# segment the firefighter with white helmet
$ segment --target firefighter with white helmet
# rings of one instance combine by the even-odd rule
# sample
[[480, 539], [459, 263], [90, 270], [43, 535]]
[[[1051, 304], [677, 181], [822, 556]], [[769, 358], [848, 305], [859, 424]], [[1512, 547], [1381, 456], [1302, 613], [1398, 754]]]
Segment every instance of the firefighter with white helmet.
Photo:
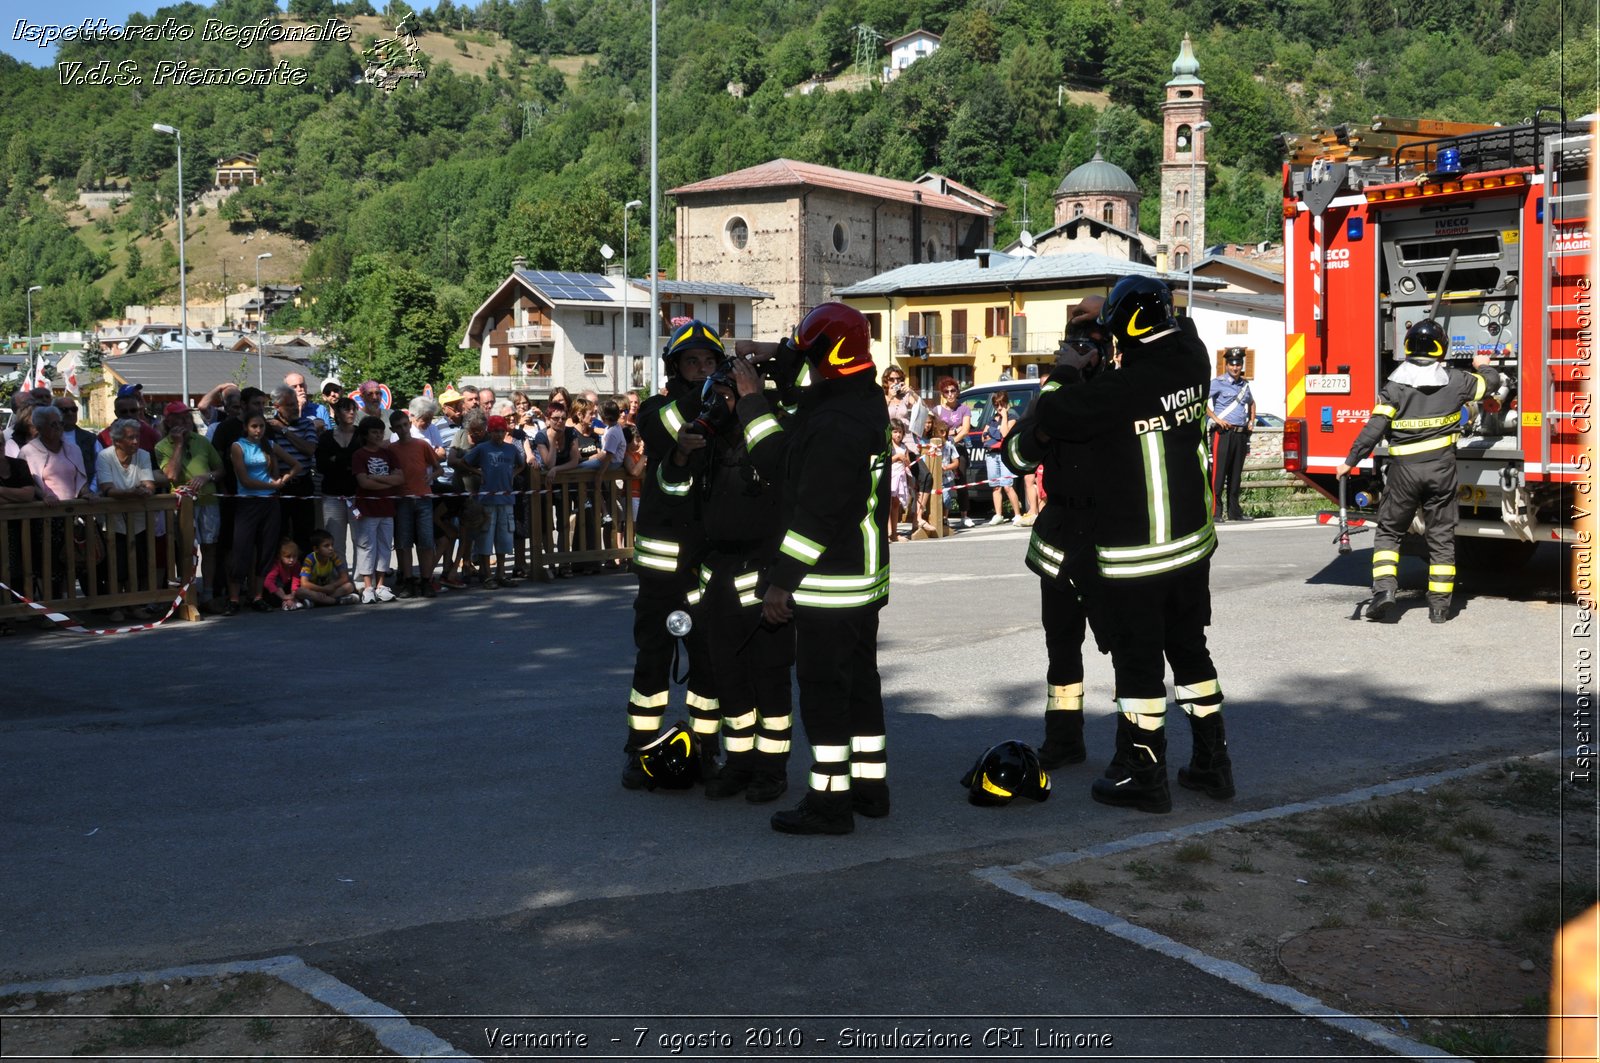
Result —
[[1366, 616], [1382, 621], [1396, 606], [1400, 541], [1418, 509], [1422, 511], [1429, 562], [1427, 593], [1430, 622], [1447, 623], [1454, 591], [1457, 471], [1455, 446], [1461, 435], [1462, 407], [1500, 389], [1501, 375], [1487, 366], [1488, 354], [1478, 353], [1473, 360], [1473, 373], [1444, 364], [1450, 339], [1439, 321], [1427, 317], [1410, 326], [1404, 341], [1406, 360], [1389, 375], [1368, 420], [1336, 474], [1346, 476], [1386, 437], [1388, 445], [1373, 553], [1372, 596]]

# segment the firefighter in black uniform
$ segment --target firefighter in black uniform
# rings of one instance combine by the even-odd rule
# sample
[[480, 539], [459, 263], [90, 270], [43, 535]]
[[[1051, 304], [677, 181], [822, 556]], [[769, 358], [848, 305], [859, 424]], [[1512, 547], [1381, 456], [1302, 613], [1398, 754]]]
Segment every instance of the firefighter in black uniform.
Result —
[[1486, 365], [1488, 354], [1476, 355], [1471, 373], [1443, 364], [1449, 337], [1434, 319], [1424, 319], [1409, 327], [1405, 339], [1406, 361], [1391, 373], [1367, 422], [1337, 472], [1340, 477], [1348, 475], [1386, 435], [1389, 442], [1373, 552], [1373, 595], [1366, 616], [1381, 621], [1396, 604], [1400, 542], [1419, 507], [1422, 511], [1429, 562], [1427, 593], [1430, 622], [1447, 623], [1454, 589], [1457, 474], [1455, 448], [1461, 434], [1462, 407], [1500, 388], [1501, 376]]
[[[1084, 762], [1087, 754], [1083, 736], [1084, 677], [1083, 646], [1086, 629], [1093, 629], [1102, 648], [1108, 645], [1099, 611], [1103, 604], [1093, 545], [1093, 498], [1090, 488], [1090, 455], [1087, 443], [1055, 439], [1041, 445], [1035, 429], [1036, 411], [1030, 407], [1007, 438], [1003, 457], [1010, 470], [1024, 476], [1040, 468], [1050, 498], [1034, 523], [1025, 564], [1040, 577], [1041, 615], [1047, 650], [1045, 737], [1037, 755], [1041, 766], [1047, 769]], [[1110, 360], [1098, 342], [1081, 333], [1066, 337], [1040, 394], [1078, 385], [1097, 374]]]
[[761, 581], [762, 615], [773, 626], [794, 622], [801, 716], [813, 756], [806, 796], [797, 807], [772, 816], [773, 829], [792, 834], [843, 834], [854, 830], [854, 812], [875, 818], [889, 814], [884, 713], [876, 656], [879, 615], [888, 598], [889, 418], [873, 374], [868, 323], [862, 313], [838, 303], [824, 303], [809, 312], [788, 344], [804, 357], [809, 378], [793, 420], [782, 426], [754, 400], [750, 372], [739, 375], [739, 412], [749, 448], [761, 469], [781, 469], [783, 533], [776, 562]]
[[[700, 410], [702, 384], [723, 358], [723, 345], [713, 329], [698, 321], [690, 321], [674, 331], [662, 353], [668, 377], [665, 395], [650, 396], [641, 404], [637, 421], [647, 460], [635, 526], [634, 568], [640, 583], [635, 602], [634, 638], [637, 650], [632, 687], [629, 694], [626, 762], [621, 784], [630, 790], [650, 787], [650, 778], [636, 753], [658, 736], [668, 708], [675, 640], [666, 628], [668, 614], [685, 606], [687, 593], [695, 587], [704, 538], [691, 513], [664, 497], [658, 471], [670, 460], [680, 431]], [[713, 689], [704, 631], [696, 627], [683, 638], [687, 659], [686, 700], [698, 746], [702, 779], [714, 773], [721, 713]]]
[[1094, 800], [1155, 813], [1171, 810], [1166, 767], [1166, 662], [1172, 666], [1176, 700], [1189, 718], [1194, 742], [1191, 763], [1177, 772], [1180, 784], [1223, 800], [1235, 790], [1221, 712], [1223, 696], [1204, 633], [1210, 620], [1209, 559], [1216, 547], [1203, 434], [1209, 359], [1190, 321], [1173, 318], [1169, 289], [1153, 277], [1128, 277], [1116, 283], [1108, 297], [1091, 296], [1074, 309], [1069, 323], [1093, 322], [1118, 344], [1122, 358], [1119, 370], [1100, 374], [1081, 386], [1057, 389], [1038, 397], [1035, 436], [1042, 445], [1059, 438], [1090, 443], [1095, 551], [1100, 578], [1116, 606], [1106, 608], [1119, 712], [1116, 752], [1103, 777], [1090, 788]]
[[660, 467], [662, 493], [690, 510], [696, 523], [704, 529], [706, 552], [698, 573], [698, 586], [688, 595], [698, 623], [705, 626], [727, 760], [718, 773], [705, 781], [705, 797], [718, 801], [742, 793], [752, 804], [774, 801], [786, 791], [792, 724], [791, 671], [795, 654], [793, 625], [772, 626], [763, 622], [758, 582], [775, 559], [783, 533], [777, 485], [758, 471], [748, 449], [753, 438], [758, 443], [777, 405], [759, 391], [749, 400], [752, 429], [743, 430], [734, 412], [735, 391], [731, 363], [708, 379], [699, 416], [680, 430], [672, 459]]

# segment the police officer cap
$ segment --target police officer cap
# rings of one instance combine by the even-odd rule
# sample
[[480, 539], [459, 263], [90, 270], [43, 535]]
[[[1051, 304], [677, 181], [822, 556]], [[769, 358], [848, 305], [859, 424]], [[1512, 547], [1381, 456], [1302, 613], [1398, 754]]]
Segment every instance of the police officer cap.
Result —
[[1231, 347], [1226, 350], [1224, 360], [1227, 365], [1243, 365], [1246, 360], [1246, 353], [1244, 348], [1240, 347]]

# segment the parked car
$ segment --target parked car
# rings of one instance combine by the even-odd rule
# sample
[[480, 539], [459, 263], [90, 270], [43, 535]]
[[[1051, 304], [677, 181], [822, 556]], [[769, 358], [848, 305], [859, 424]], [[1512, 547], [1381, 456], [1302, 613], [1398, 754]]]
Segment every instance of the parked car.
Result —
[[[974, 386], [964, 389], [959, 400], [971, 407], [971, 432], [962, 444], [966, 455], [969, 482], [984, 479], [984, 447], [980, 434], [993, 412], [993, 397], [998, 393], [1007, 393], [1013, 416], [1020, 418], [1039, 393], [1040, 381], [1036, 379], [1021, 379]], [[988, 486], [968, 489], [968, 514], [974, 517], [992, 515], [992, 494]], [[1024, 499], [1023, 486], [1020, 481], [1014, 485], [1020, 499]]]
[[1275, 428], [1280, 429], [1284, 427], [1284, 419], [1280, 416], [1274, 414], [1258, 413], [1255, 419], [1255, 427], [1260, 428]]

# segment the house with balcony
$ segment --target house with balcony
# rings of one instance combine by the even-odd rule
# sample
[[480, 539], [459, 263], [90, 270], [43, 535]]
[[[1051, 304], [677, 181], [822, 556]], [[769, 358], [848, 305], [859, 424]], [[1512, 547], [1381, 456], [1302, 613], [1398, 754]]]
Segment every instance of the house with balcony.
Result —
[[733, 283], [657, 280], [659, 306], [652, 322], [649, 280], [609, 274], [530, 270], [520, 257], [509, 275], [472, 315], [458, 347], [479, 351], [479, 375], [469, 381], [481, 386], [546, 393], [555, 386], [613, 394], [649, 386], [651, 362], [676, 317], [695, 317], [713, 325], [726, 339], [751, 338], [755, 302], [772, 298], [768, 292]]
[[[1069, 309], [1088, 295], [1105, 295], [1123, 276], [1155, 276], [1167, 282], [1181, 298], [1188, 275], [1162, 272], [1148, 265], [1097, 253], [1015, 257], [986, 249], [970, 259], [905, 266], [834, 291], [837, 298], [863, 312], [871, 327], [873, 358], [880, 370], [894, 364], [902, 368], [924, 396], [934, 395], [936, 380], [949, 375], [964, 386], [1027, 377], [1052, 363], [1065, 332]], [[1221, 281], [1195, 279], [1196, 293], [1222, 287]]]
[[934, 53], [940, 47], [941, 36], [921, 28], [886, 42], [884, 46], [890, 56], [881, 78], [885, 83], [895, 80], [913, 63]]

